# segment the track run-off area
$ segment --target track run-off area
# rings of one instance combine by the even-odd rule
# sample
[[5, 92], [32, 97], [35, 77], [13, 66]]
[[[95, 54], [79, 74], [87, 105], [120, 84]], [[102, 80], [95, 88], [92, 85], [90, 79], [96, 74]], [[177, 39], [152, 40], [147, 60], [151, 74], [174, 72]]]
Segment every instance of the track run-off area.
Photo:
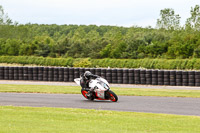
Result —
[[[119, 102], [103, 101], [97, 101], [99, 100], [91, 101], [85, 99], [82, 95], [78, 94], [50, 94], [28, 93], [0, 93], [0, 106], [20, 106], [43, 107], [48, 107], [71, 108], [81, 108], [88, 109], [107, 110], [124, 111], [135, 112], [158, 113], [170, 114], [183, 115], [191, 115], [200, 116], [200, 98], [192, 98], [170, 97], [164, 97], [142, 96], [119, 96]], [[64, 83], [58, 84], [60, 83], [36, 82], [14, 81], [0, 81], [0, 84], [34, 84], [57, 85], [76, 85], [73, 83]], [[198, 87], [173, 87], [175, 89], [189, 89], [198, 90]], [[140, 88], [150, 88], [153, 86], [137, 86]], [[172, 89], [172, 87], [167, 87], [165, 86], [164, 88]], [[132, 87], [129, 85], [125, 86], [128, 87]], [[133, 88], [136, 88], [135, 84]], [[164, 87], [160, 87], [161, 89]], [[115, 85], [110, 85], [113, 86]], [[158, 87], [160, 86], [155, 86]]]

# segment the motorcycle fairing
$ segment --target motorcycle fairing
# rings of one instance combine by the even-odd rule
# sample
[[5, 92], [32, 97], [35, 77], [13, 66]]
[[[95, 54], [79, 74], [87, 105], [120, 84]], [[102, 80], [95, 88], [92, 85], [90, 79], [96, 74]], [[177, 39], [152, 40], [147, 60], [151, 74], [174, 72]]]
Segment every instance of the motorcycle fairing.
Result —
[[[105, 99], [105, 91], [108, 89], [104, 88], [105, 87], [101, 84], [103, 83], [97, 80], [91, 80], [89, 83], [89, 87], [94, 88], [95, 88], [94, 93], [95, 91], [96, 96], [102, 99]], [[105, 84], [104, 82], [103, 84]]]

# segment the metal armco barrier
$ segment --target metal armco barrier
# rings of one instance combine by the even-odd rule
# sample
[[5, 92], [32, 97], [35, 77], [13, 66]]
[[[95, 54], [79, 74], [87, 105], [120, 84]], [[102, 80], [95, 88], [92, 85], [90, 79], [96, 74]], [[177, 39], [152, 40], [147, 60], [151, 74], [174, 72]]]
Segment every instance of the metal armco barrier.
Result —
[[200, 71], [189, 71], [161, 70], [156, 70], [134, 69], [119, 69], [91, 68], [77, 68], [55, 67], [14, 67], [0, 66], [0, 80], [27, 80], [42, 81], [73, 82], [75, 77], [76, 78], [80, 77], [80, 75], [86, 71], [90, 71], [94, 74], [98, 75], [108, 80], [109, 83], [122, 84], [132, 84], [153, 85], [161, 85], [182, 86], [200, 86]]

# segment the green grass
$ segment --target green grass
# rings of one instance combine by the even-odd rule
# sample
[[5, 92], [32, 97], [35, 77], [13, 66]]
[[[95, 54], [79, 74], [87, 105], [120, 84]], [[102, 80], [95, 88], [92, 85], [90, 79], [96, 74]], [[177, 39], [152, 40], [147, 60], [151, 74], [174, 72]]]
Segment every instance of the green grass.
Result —
[[158, 114], [146, 113], [124, 112], [113, 111], [91, 110], [87, 109], [53, 108], [48, 108], [44, 107], [40, 108], [36, 107], [22, 107], [4, 106], [0, 106], [0, 132], [3, 133], [132, 133], [134, 132], [147, 133], [151, 132], [156, 133], [200, 133], [200, 116], [186, 116], [176, 115]]
[[56, 86], [52, 85], [54, 86], [46, 85], [23, 85], [7, 84], [0, 84], [0, 92], [9, 92], [26, 93], [54, 93], [71, 94], [80, 94], [81, 92], [81, 88], [78, 86]]
[[[119, 88], [115, 87], [117, 88], [111, 88], [117, 95], [134, 96], [153, 96], [172, 97], [189, 97], [200, 98], [200, 90], [185, 90], [167, 89], [147, 89], [129, 88]], [[0, 84], [0, 92], [8, 92], [27, 93], [53, 93], [72, 94], [80, 94], [80, 92], [81, 88], [78, 86], [58, 86], [40, 85], [24, 85], [4, 84]]]

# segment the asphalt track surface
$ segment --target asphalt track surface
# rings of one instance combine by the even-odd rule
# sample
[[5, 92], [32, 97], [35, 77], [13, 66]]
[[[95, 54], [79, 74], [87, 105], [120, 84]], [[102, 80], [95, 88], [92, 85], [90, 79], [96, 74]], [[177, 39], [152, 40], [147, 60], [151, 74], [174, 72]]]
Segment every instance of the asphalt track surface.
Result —
[[[20, 106], [43, 107], [50, 107], [73, 108], [95, 109], [104, 110], [110, 110], [123, 111], [136, 112], [159, 113], [169, 114], [186, 115], [191, 115], [200, 116], [200, 98], [185, 98], [163, 97], [158, 97], [136, 96], [119, 96], [119, 101], [115, 103], [110, 101], [90, 101], [86, 99], [81, 95], [73, 94], [45, 94], [23, 93], [0, 93], [0, 105], [6, 106], [10, 105], [15, 106]], [[13, 84], [36, 85], [45, 85], [68, 86], [77, 86], [74, 82], [54, 82], [32, 81], [24, 81], [4, 80], [0, 80], [0, 84]], [[200, 87], [176, 86], [162, 86], [140, 85], [116, 84], [112, 84], [109, 86], [114, 87], [136, 88], [167, 89], [174, 89], [195, 90], [200, 90]]]
[[135, 112], [158, 113], [170, 114], [183, 115], [191, 115], [200, 116], [200, 98], [184, 98], [162, 97], [157, 97], [135, 96], [119, 96], [119, 102], [103, 101], [94, 100], [96, 101], [90, 101], [86, 99], [81, 95], [77, 94], [54, 94], [20, 93], [0, 93], [0, 106], [20, 106], [43, 107], [49, 107], [72, 108], [81, 108], [88, 109], [107, 110], [126, 111], [131, 112]]

